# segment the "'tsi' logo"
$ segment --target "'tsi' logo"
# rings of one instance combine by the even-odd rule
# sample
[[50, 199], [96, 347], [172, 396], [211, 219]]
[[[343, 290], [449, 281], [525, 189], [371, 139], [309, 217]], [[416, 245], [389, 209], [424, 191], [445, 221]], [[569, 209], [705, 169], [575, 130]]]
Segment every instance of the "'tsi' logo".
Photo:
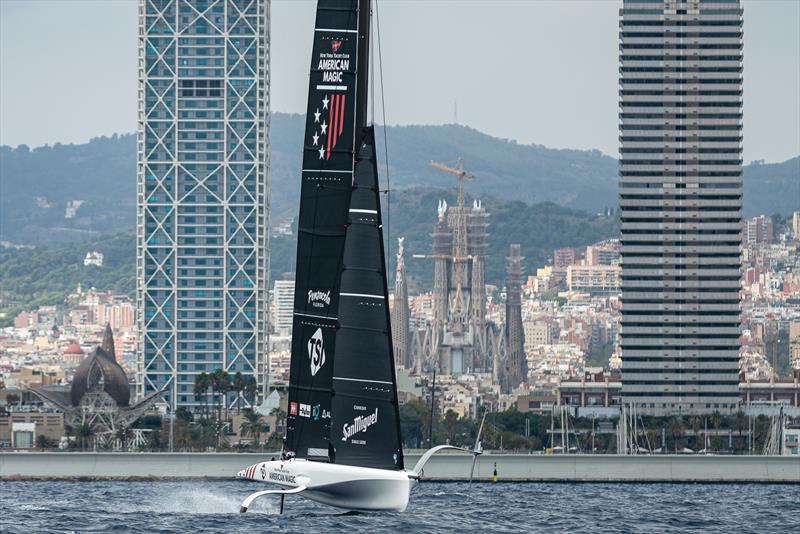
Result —
[[321, 328], [318, 328], [309, 340], [307, 345], [310, 362], [311, 375], [314, 376], [321, 368], [325, 362], [325, 353], [323, 345], [323, 336]]

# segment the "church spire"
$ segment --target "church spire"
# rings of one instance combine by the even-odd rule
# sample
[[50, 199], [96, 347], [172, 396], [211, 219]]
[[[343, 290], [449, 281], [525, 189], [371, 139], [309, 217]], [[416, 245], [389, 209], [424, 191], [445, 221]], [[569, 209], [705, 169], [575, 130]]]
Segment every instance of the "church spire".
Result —
[[412, 368], [409, 351], [410, 345], [410, 314], [408, 300], [408, 293], [404, 267], [404, 239], [399, 237], [395, 281], [394, 304], [391, 312], [393, 347], [396, 365]]
[[102, 342], [100, 347], [106, 355], [112, 359], [112, 360], [116, 360], [115, 351], [115, 346], [113, 337], [113, 333], [109, 323], [106, 323]]

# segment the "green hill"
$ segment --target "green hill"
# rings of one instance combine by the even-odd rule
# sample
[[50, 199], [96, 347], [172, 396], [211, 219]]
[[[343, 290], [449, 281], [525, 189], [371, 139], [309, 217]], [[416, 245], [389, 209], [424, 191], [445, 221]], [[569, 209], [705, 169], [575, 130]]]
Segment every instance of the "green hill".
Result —
[[[31, 249], [0, 248], [0, 310], [7, 313], [7, 322], [16, 312], [42, 304], [59, 304], [79, 283], [85, 286], [132, 295], [135, 288], [135, 237], [131, 233], [84, 242], [42, 246]], [[518, 201], [509, 202], [488, 197], [483, 202], [489, 213], [489, 244], [486, 263], [486, 281], [503, 286], [505, 261], [510, 243], [521, 243], [528, 273], [546, 263], [554, 248], [571, 245], [580, 246], [615, 235], [618, 231], [615, 217], [600, 217], [550, 203], [531, 205]], [[439, 199], [445, 198], [451, 205], [455, 202], [452, 191], [433, 188], [412, 188], [395, 192], [392, 196], [391, 210], [384, 209], [390, 260], [390, 278], [393, 276], [397, 237], [406, 236], [407, 268], [413, 289], [424, 290], [431, 288], [433, 267], [429, 260], [411, 258], [413, 254], [431, 253], [430, 235], [436, 216], [436, 206]], [[274, 279], [295, 268], [295, 236], [271, 238], [271, 272]], [[99, 251], [105, 255], [104, 265], [100, 267], [82, 265], [88, 251]]]
[[[83, 241], [134, 230], [136, 197], [136, 140], [133, 134], [94, 139], [86, 144], [44, 146], [32, 150], [27, 147], [0, 147], [0, 241], [36, 245]], [[617, 161], [596, 151], [559, 150], [495, 138], [462, 125], [391, 127], [387, 129], [391, 185], [394, 190], [419, 187], [454, 187], [453, 176], [429, 167], [429, 159], [450, 163], [463, 155], [466, 167], [478, 177], [467, 188], [475, 196], [535, 203], [546, 202], [597, 213], [617, 206]], [[302, 116], [276, 113], [271, 118], [270, 149], [270, 183], [273, 220], [294, 216], [296, 212], [302, 136]], [[800, 160], [800, 156], [782, 163], [745, 166], [745, 215], [781, 213], [787, 215], [800, 207]], [[66, 217], [68, 202], [83, 201], [70, 219]], [[387, 180], [381, 160], [381, 180]], [[382, 143], [383, 133], [379, 128], [377, 138]], [[379, 155], [382, 160], [385, 152], [381, 145]]]
[[[0, 247], [0, 312], [6, 312], [6, 321], [0, 320], [0, 325], [8, 323], [16, 312], [37, 307], [43, 304], [61, 304], [68, 294], [80, 283], [84, 288], [95, 287], [133, 296], [135, 288], [135, 237], [131, 235], [120, 235], [83, 243], [40, 247], [33, 249], [12, 249]], [[104, 253], [104, 262], [102, 266], [83, 266], [83, 260], [89, 250]]]

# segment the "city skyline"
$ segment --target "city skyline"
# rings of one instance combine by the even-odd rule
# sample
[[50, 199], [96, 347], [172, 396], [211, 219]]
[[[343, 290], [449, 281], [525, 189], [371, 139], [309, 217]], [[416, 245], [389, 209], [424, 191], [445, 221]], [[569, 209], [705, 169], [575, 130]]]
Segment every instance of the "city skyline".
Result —
[[[496, 136], [554, 147], [593, 149], [616, 156], [617, 70], [617, 2], [576, 2], [496, 3], [498, 9], [488, 13], [475, 1], [454, 12], [446, 1], [427, 4], [412, 4], [416, 9], [404, 9], [389, 2], [380, 4], [386, 79], [387, 123], [397, 124], [453, 122], [457, 102], [459, 122]], [[92, 137], [135, 130], [135, 1], [105, 3], [77, 2], [4, 2], [0, 3], [0, 65], [0, 113], [5, 118], [0, 126], [0, 143], [36, 145], [85, 141]], [[800, 103], [794, 95], [800, 92], [800, 4], [792, 2], [744, 2], [746, 44], [744, 93], [748, 103], [744, 114], [745, 160], [781, 161], [800, 154]], [[273, 30], [273, 111], [301, 112], [305, 98], [304, 79], [308, 44], [294, 28], [312, 24], [313, 2], [274, 2], [272, 6]], [[58, 48], [45, 47], [24, 29], [34, 22], [52, 35], [59, 36], [77, 23], [98, 19], [91, 34], [65, 36]], [[409, 23], [430, 29], [409, 40], [402, 35]], [[429, 84], [410, 84], [405, 80], [410, 71], [429, 80]], [[58, 95], [43, 91], [55, 77], [61, 81]], [[550, 50], [555, 44], [561, 55], [531, 54], [532, 49]], [[87, 106], [99, 107], [103, 113], [87, 114]], [[448, 60], [426, 61], [419, 57], [439, 57], [439, 53]], [[492, 80], [502, 77], [515, 83], [500, 85]], [[508, 57], [504, 62], [493, 61], [500, 52]], [[506, 25], [501, 36], [491, 33]], [[421, 50], [439, 50], [434, 56]], [[10, 83], [24, 78], [28, 84]]]

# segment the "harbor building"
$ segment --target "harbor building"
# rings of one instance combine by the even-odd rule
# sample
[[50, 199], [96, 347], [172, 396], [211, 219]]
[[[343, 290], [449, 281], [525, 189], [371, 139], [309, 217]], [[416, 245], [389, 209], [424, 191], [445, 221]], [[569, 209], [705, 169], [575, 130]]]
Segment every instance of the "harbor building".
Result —
[[200, 401], [192, 394], [196, 375], [218, 369], [254, 377], [262, 391], [266, 383], [266, 363], [268, 244], [269, 12], [269, 0], [139, 0], [139, 31], [137, 211], [137, 310], [138, 344], [137, 395], [141, 398], [155, 391], [165, 390], [164, 398], [171, 408], [199, 406]]
[[620, 121], [621, 301], [622, 394], [624, 403], [635, 403], [642, 414], [733, 412], [739, 407], [738, 355], [740, 328], [741, 213], [742, 201], [742, 109], [743, 13], [739, 0], [668, 0], [662, 1], [624, 0], [620, 15]]

